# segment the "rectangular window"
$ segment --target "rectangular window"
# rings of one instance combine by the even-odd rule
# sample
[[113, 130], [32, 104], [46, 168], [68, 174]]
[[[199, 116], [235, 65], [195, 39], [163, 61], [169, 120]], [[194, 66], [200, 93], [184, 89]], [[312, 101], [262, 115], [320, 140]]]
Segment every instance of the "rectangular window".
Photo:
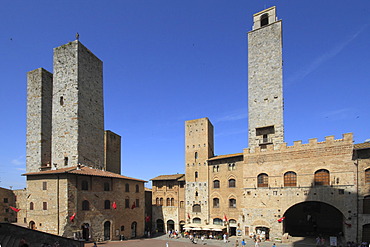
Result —
[[43, 190], [47, 190], [47, 182], [43, 182]]
[[8, 198], [4, 198], [4, 203], [8, 203]]
[[173, 188], [173, 184], [171, 183], [168, 184], [168, 189], [172, 189]]
[[184, 201], [180, 201], [180, 208], [184, 208]]
[[47, 210], [47, 202], [43, 202], [43, 210]]
[[6, 207], [5, 212], [8, 213], [9, 211], [8, 207], [7, 209]]
[[138, 207], [139, 207], [139, 199], [136, 199], [136, 203], [135, 206]]
[[129, 199], [125, 199], [125, 208], [130, 208], [129, 201]]

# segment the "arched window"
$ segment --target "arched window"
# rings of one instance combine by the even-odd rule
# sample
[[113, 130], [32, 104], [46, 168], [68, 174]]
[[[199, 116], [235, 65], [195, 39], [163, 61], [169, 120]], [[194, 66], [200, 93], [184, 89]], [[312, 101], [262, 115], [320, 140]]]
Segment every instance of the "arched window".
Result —
[[229, 179], [228, 183], [229, 181], [229, 188], [235, 188], [236, 186], [236, 180], [234, 179]]
[[160, 204], [159, 198], [156, 198], [156, 205], [159, 206]]
[[213, 198], [213, 207], [215, 208], [219, 208], [219, 198]]
[[105, 182], [104, 185], [104, 191], [110, 191], [110, 184], [107, 182]]
[[166, 201], [166, 206], [170, 206], [170, 198], [167, 198]]
[[365, 196], [363, 200], [363, 214], [370, 214], [370, 196]]
[[88, 182], [85, 180], [84, 179], [81, 183], [81, 189], [84, 190], [88, 190]]
[[163, 198], [160, 198], [160, 206], [163, 206]]
[[89, 210], [89, 201], [85, 200], [82, 202], [82, 210]]
[[316, 171], [314, 175], [314, 185], [316, 186], [329, 185], [330, 181], [330, 175], [329, 171], [325, 169], [321, 169], [321, 170]]
[[260, 174], [259, 174], [257, 178], [257, 187], [268, 187], [268, 175], [264, 173]]
[[125, 192], [129, 192], [130, 191], [130, 187], [128, 183], [126, 183], [125, 186]]
[[32, 202], [30, 202], [30, 210], [34, 210], [34, 203]]
[[213, 183], [213, 188], [220, 188], [220, 181], [218, 180], [214, 180]]
[[268, 15], [267, 13], [266, 13], [262, 15], [260, 19], [261, 23], [261, 27], [262, 27], [269, 24]]
[[171, 204], [170, 202], [171, 206], [175, 206], [174, 203], [174, 198], [171, 198]]
[[230, 226], [232, 224], [236, 224], [236, 220], [232, 219], [230, 219], [229, 222]]
[[284, 186], [287, 187], [296, 187], [297, 185], [297, 177], [296, 173], [292, 171], [289, 171], [284, 174]]
[[105, 200], [104, 205], [104, 209], [110, 209], [110, 200]]
[[365, 170], [365, 183], [370, 183], [370, 168], [369, 168]]
[[229, 208], [236, 208], [236, 199], [229, 199]]
[[139, 185], [137, 185], [135, 186], [136, 192], [137, 193], [139, 193]]
[[194, 206], [193, 204], [192, 212], [201, 212], [201, 205], [199, 204], [195, 204]]
[[198, 224], [202, 223], [201, 222], [201, 219], [199, 218], [194, 218], [193, 221], [193, 223]]
[[222, 219], [218, 218], [214, 218], [216, 219], [213, 219], [213, 224], [216, 225], [223, 225], [223, 223]]

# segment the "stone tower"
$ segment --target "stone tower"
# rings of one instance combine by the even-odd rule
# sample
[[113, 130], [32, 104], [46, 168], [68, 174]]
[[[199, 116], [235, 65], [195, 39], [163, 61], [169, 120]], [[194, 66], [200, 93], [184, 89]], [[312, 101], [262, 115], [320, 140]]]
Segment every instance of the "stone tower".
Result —
[[104, 142], [104, 169], [107, 171], [113, 172], [119, 174], [121, 174], [121, 136], [111, 131], [107, 130], [105, 131]]
[[277, 20], [275, 7], [271, 7], [253, 15], [254, 21], [253, 30], [248, 33], [248, 102], [249, 136], [249, 147], [253, 149], [254, 147], [259, 146], [263, 149], [268, 145], [275, 144], [279, 144], [284, 142], [283, 107], [282, 61], [282, 24], [281, 20]]
[[51, 161], [51, 153], [52, 107], [53, 74], [41, 68], [34, 70], [27, 73], [27, 115], [26, 156], [26, 166], [27, 172], [34, 172], [38, 171], [43, 167], [50, 167]]
[[52, 164], [60, 168], [71, 166], [75, 166], [79, 163], [97, 168], [103, 168], [104, 160], [104, 120], [103, 97], [103, 86], [102, 63], [97, 57], [77, 40], [54, 49], [54, 69], [52, 125]]
[[186, 190], [185, 194], [186, 208], [186, 216], [190, 224], [195, 219], [199, 221], [194, 223], [200, 223], [204, 224], [209, 221], [208, 188], [209, 188], [208, 177], [208, 166], [206, 161], [210, 158], [214, 156], [214, 141], [213, 126], [208, 118], [202, 118], [200, 119], [185, 121], [185, 150]]

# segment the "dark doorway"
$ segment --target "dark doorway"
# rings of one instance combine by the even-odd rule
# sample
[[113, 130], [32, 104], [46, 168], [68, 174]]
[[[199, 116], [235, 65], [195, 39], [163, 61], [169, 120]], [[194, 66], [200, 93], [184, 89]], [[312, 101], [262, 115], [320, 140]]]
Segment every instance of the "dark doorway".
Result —
[[175, 225], [173, 220], [168, 220], [167, 223], [167, 232], [169, 231], [176, 230], [174, 229], [174, 225]]
[[158, 219], [156, 222], [156, 227], [159, 233], [164, 233], [164, 221], [162, 219]]
[[83, 223], [81, 227], [82, 231], [82, 238], [86, 241], [90, 240], [89, 239], [89, 225], [88, 223], [84, 223], [84, 225]]
[[229, 231], [230, 236], [236, 236], [236, 227], [231, 227], [230, 226]]
[[36, 230], [36, 226], [34, 221], [30, 221], [29, 224], [29, 229]]
[[111, 237], [110, 236], [111, 229], [109, 228], [111, 228], [111, 224], [110, 221], [106, 221], [104, 224], [104, 240], [110, 240]]
[[362, 240], [362, 242], [366, 242], [369, 243], [370, 241], [370, 224], [365, 224], [367, 225], [363, 225]]
[[181, 233], [182, 232], [184, 231], [185, 221], [180, 221], [179, 225], [179, 229]]
[[284, 216], [285, 218], [283, 222], [284, 226], [284, 232], [292, 236], [298, 236], [302, 237], [307, 236], [315, 236], [319, 234], [328, 236], [329, 235], [337, 236], [341, 232], [343, 232], [343, 216], [341, 212], [336, 208], [326, 203], [320, 202], [313, 201], [309, 202], [303, 202], [295, 205], [291, 207], [285, 212]]
[[134, 221], [131, 225], [131, 236], [132, 238], [136, 238], [137, 234], [137, 223], [135, 222]]

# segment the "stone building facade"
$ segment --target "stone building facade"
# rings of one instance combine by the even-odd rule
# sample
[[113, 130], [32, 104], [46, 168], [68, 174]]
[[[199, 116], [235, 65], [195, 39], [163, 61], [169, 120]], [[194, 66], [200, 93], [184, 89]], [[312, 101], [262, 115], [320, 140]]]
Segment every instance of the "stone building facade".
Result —
[[[278, 241], [287, 241], [292, 236], [337, 236], [340, 241], [370, 241], [370, 143], [354, 144], [352, 133], [343, 134], [342, 139], [335, 139], [333, 135], [325, 137], [325, 141], [320, 142], [315, 138], [305, 142], [297, 141], [290, 147], [284, 141], [282, 59], [282, 21], [277, 19], [275, 6], [254, 14], [253, 19], [253, 30], [248, 33], [248, 133], [249, 147], [238, 153], [214, 156], [214, 147], [213, 126], [208, 118], [185, 121], [185, 176], [186, 184], [184, 197], [186, 221], [185, 229], [211, 231], [216, 229], [226, 231], [231, 235], [247, 237], [255, 235], [263, 239]], [[156, 214], [163, 214], [162, 218], [175, 217], [172, 212], [167, 214], [166, 209]]]
[[26, 165], [27, 189], [15, 192], [19, 198], [19, 206], [21, 210], [16, 216], [19, 222], [26, 223], [29, 228], [65, 237], [89, 240], [102, 240], [140, 237], [144, 235], [145, 223], [145, 199], [144, 180], [132, 178], [121, 175], [121, 137], [111, 131], [104, 131], [103, 82], [102, 61], [77, 40], [54, 49], [54, 69], [53, 74], [41, 68], [28, 73], [27, 116], [27, 156]]
[[152, 223], [153, 225], [151, 230], [155, 230], [159, 232], [166, 232], [170, 230], [183, 230], [185, 223], [186, 225], [185, 206], [185, 174], [175, 174], [171, 175], [164, 175], [156, 177], [152, 179]]
[[11, 209], [11, 207], [16, 208], [16, 197], [13, 191], [8, 189], [2, 188], [0, 186], [0, 222], [17, 222], [17, 215], [15, 211]]
[[70, 238], [81, 238], [87, 240], [91, 239], [98, 240], [119, 240], [121, 235], [127, 238], [141, 237], [144, 233], [144, 220], [145, 198], [144, 181], [142, 180], [131, 178], [125, 176], [84, 166], [71, 167], [25, 174], [27, 177], [27, 188], [29, 195], [27, 198], [27, 218], [30, 228]]

